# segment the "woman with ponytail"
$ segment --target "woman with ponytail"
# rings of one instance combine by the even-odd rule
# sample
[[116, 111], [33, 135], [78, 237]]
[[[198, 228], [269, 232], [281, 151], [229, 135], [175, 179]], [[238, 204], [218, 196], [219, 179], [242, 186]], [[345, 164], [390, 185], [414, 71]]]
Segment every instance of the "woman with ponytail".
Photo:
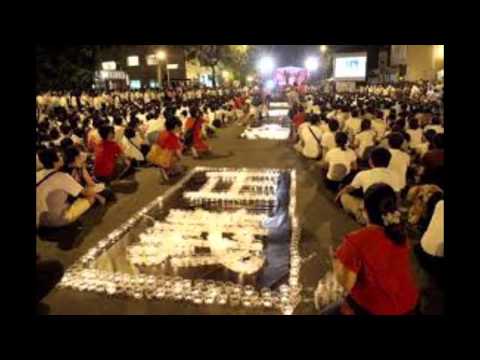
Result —
[[418, 300], [418, 290], [415, 283], [410, 262], [410, 249], [398, 208], [396, 194], [390, 186], [382, 183], [378, 183], [369, 187], [365, 195], [365, 208], [367, 219], [367, 227], [346, 235], [342, 243], [335, 253], [333, 261], [336, 278], [348, 294], [345, 302], [340, 308], [341, 314], [374, 315], [401, 315], [414, 314]]

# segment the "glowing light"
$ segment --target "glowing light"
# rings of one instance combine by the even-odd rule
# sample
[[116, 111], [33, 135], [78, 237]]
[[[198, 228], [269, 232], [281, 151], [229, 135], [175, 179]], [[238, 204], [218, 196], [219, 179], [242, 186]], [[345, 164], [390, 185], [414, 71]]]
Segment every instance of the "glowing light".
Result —
[[166, 52], [162, 50], [161, 50], [156, 53], [158, 54], [156, 54], [158, 59], [161, 60], [165, 60], [166, 58]]
[[274, 81], [270, 79], [270, 80], [267, 81], [265, 86], [267, 86], [265, 87], [269, 90], [272, 90], [275, 86], [275, 85]]
[[310, 57], [305, 60], [305, 66], [307, 69], [307, 70], [312, 72], [317, 70], [319, 66], [319, 62], [317, 58], [313, 57]]
[[228, 79], [232, 76], [231, 75], [228, 71], [224, 71], [223, 70], [222, 75], [224, 79]]
[[271, 73], [274, 69], [275, 66], [273, 58], [269, 57], [265, 57], [261, 59], [260, 60], [258, 66], [259, 69], [262, 74], [267, 74]]
[[325, 45], [321, 45], [320, 47], [320, 51], [323, 53], [327, 53], [326, 52], [328, 49], [329, 48]]
[[254, 77], [252, 76], [247, 76], [246, 80], [249, 82], [252, 82], [254, 79]]

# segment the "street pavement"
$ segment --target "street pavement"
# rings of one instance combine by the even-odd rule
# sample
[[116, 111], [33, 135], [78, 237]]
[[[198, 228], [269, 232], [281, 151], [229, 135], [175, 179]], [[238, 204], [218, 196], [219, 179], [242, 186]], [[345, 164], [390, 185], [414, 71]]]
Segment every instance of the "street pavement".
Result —
[[[218, 138], [209, 139], [214, 155], [206, 159], [195, 160], [186, 156], [182, 161], [189, 169], [198, 166], [273, 168], [293, 168], [297, 170], [297, 212], [302, 227], [301, 256], [310, 256], [302, 266], [300, 281], [304, 288], [315, 287], [318, 281], [330, 268], [328, 257], [328, 248], [337, 246], [345, 234], [359, 228], [358, 224], [341, 210], [334, 202], [334, 195], [324, 188], [319, 169], [315, 162], [301, 158], [285, 141], [259, 140], [248, 140], [238, 138], [244, 128], [233, 125], [218, 131]], [[45, 259], [58, 259], [67, 268], [90, 248], [133, 215], [144, 206], [166, 191], [171, 185], [162, 184], [158, 169], [148, 168], [135, 173], [135, 178], [138, 183], [137, 188], [122, 189], [131, 193], [117, 193], [118, 201], [104, 208], [97, 207], [94, 214], [88, 218], [81, 229], [70, 229], [53, 232], [37, 239], [37, 253]], [[121, 299], [63, 289], [54, 289], [42, 302], [49, 307], [48, 314], [89, 314], [108, 315], [131, 314], [230, 314], [234, 315], [247, 313], [270, 314], [261, 310], [251, 311], [223, 306], [203, 306], [165, 301], [154, 301]], [[418, 266], [412, 256], [419, 285], [425, 295], [422, 300], [422, 309], [425, 314], [442, 314], [444, 294]], [[304, 303], [294, 312], [301, 314], [316, 314], [312, 303]]]

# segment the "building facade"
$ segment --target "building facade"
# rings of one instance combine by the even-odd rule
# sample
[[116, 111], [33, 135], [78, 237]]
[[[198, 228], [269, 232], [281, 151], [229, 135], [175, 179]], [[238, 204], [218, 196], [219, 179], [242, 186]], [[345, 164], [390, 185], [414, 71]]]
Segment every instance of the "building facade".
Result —
[[399, 76], [408, 81], [414, 81], [425, 80], [432, 81], [443, 77], [444, 61], [444, 45], [392, 45], [391, 52], [391, 65], [396, 66], [399, 70]]
[[[175, 46], [161, 45], [116, 45], [103, 50], [98, 54], [96, 59], [97, 69], [95, 82], [97, 87], [112, 89], [121, 89], [128, 88], [132, 89], [149, 88], [157, 88], [161, 81], [163, 88], [169, 83], [175, 83], [187, 81], [186, 73], [185, 55], [183, 49]], [[161, 51], [163, 56], [158, 56]]]

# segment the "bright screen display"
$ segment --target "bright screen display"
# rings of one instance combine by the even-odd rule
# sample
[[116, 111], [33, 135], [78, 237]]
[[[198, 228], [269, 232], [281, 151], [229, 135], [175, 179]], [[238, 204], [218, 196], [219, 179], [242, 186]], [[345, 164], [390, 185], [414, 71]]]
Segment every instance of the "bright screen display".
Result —
[[351, 54], [337, 55], [335, 59], [334, 74], [335, 80], [362, 81], [366, 80], [367, 60], [367, 53], [361, 53], [359, 54]]

